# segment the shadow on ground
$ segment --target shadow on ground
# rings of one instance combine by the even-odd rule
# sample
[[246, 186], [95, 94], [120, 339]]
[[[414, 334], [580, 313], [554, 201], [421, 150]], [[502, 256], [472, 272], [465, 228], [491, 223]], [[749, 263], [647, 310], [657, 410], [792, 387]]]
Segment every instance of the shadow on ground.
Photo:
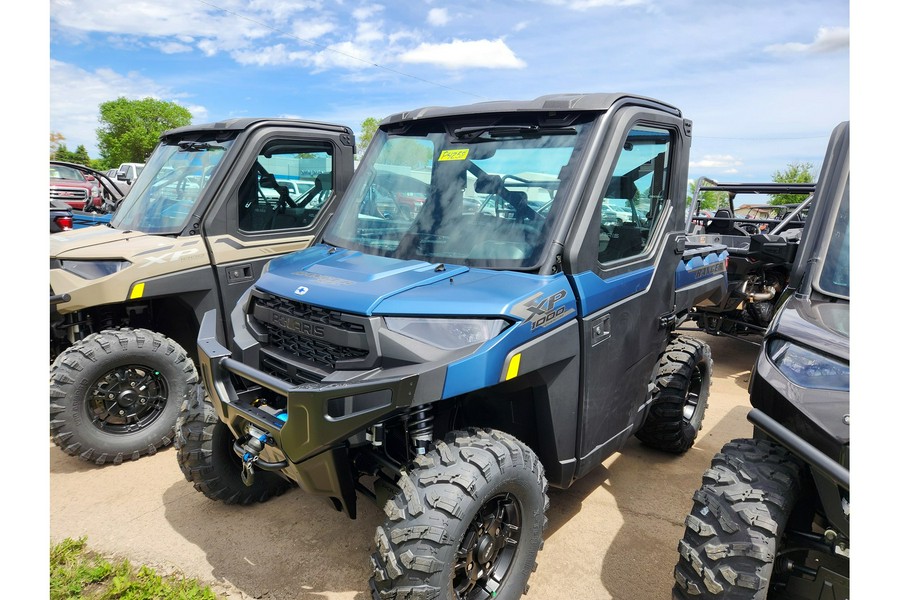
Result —
[[264, 503], [248, 506], [225, 505], [208, 499], [183, 480], [165, 491], [165, 518], [180, 535], [203, 550], [216, 578], [227, 582], [253, 598], [285, 600], [368, 600], [368, 580], [371, 570], [369, 558], [374, 548], [374, 531], [385, 515], [370, 502], [361, 500], [356, 521], [334, 510], [325, 499], [306, 494], [297, 488]]

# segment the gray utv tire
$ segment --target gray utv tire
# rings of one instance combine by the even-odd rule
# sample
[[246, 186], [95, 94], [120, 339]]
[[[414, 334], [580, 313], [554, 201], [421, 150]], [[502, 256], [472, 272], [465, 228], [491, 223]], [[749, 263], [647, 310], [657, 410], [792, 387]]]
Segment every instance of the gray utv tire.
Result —
[[542, 547], [548, 502], [547, 483], [542, 466], [534, 452], [512, 436], [498, 431], [472, 429], [451, 432], [428, 453], [416, 459], [416, 468], [402, 475], [397, 484], [401, 491], [384, 505], [388, 520], [376, 529], [375, 541], [376, 551], [372, 556], [373, 577], [369, 580], [373, 597], [383, 599], [406, 598], [452, 600], [473, 600], [487, 598], [514, 600], [527, 592], [527, 581], [537, 566], [536, 557]]
[[687, 336], [675, 336], [670, 342], [659, 362], [655, 383], [655, 396], [644, 423], [635, 436], [648, 446], [667, 452], [678, 454], [686, 452], [693, 444], [701, 428], [708, 401], [713, 365], [710, 349], [706, 343]]
[[233, 451], [234, 437], [229, 428], [219, 419], [202, 385], [196, 384], [183, 405], [177, 421], [175, 442], [177, 462], [187, 481], [192, 483], [195, 489], [211, 499], [225, 503], [246, 505], [265, 501], [282, 494], [295, 484], [276, 473], [256, 468], [252, 485], [247, 487], [241, 478], [242, 466], [241, 458]]
[[164, 335], [149, 330], [124, 328], [106, 330], [88, 336], [62, 352], [50, 366], [50, 431], [53, 442], [67, 453], [98, 465], [115, 464], [153, 454], [172, 443], [179, 408], [190, 387], [198, 378], [193, 362], [182, 347]]
[[762, 600], [766, 598], [772, 582], [774, 563], [786, 525], [797, 501], [801, 479], [801, 465], [785, 448], [768, 440], [738, 439], [728, 443], [714, 457], [710, 468], [704, 473], [702, 486], [694, 495], [693, 507], [685, 522], [685, 533], [678, 545], [679, 557], [674, 573], [673, 600], [709, 600], [716, 599], [741, 600]]

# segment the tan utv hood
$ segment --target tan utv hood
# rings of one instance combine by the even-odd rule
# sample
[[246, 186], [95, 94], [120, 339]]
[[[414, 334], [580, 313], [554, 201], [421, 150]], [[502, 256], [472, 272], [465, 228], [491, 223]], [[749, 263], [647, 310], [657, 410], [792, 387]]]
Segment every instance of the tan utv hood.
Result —
[[136, 284], [164, 276], [209, 266], [210, 259], [202, 236], [176, 237], [157, 236], [138, 232], [119, 231], [99, 226], [95, 229], [89, 228], [58, 233], [51, 236], [50, 258], [65, 261], [126, 261], [130, 264], [118, 272], [92, 279], [86, 279], [64, 268], [50, 268], [50, 286], [53, 294], [69, 294], [71, 298], [69, 302], [59, 304], [56, 308], [63, 313], [99, 305], [122, 302], [135, 297], [132, 291]]
[[153, 238], [152, 243], [158, 243], [162, 241], [172, 239], [159, 236], [151, 236], [143, 232], [118, 230], [100, 225], [58, 233], [50, 237], [50, 258], [74, 259], [79, 258], [124, 258], [125, 254], [119, 252], [133, 253], [132, 248], [138, 245], [146, 248], [147, 238]]

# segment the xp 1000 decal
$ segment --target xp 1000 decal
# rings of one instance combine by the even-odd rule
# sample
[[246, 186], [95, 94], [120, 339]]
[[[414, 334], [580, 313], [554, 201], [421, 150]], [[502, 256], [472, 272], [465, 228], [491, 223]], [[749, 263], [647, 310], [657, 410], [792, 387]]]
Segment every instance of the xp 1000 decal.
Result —
[[525, 323], [530, 323], [532, 331], [559, 322], [565, 317], [575, 312], [574, 308], [567, 305], [564, 300], [567, 295], [567, 290], [560, 290], [546, 295], [539, 293], [529, 298], [514, 307], [513, 314], [523, 318]]

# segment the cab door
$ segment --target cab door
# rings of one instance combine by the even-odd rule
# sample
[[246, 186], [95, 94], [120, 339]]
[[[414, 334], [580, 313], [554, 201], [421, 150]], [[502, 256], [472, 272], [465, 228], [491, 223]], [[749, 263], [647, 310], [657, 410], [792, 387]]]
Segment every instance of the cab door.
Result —
[[646, 406], [656, 365], [668, 338], [667, 320], [674, 306], [674, 276], [679, 259], [677, 239], [683, 235], [686, 165], [678, 167], [679, 160], [686, 160], [689, 141], [680, 118], [634, 108], [620, 111], [606, 127], [606, 139], [600, 146], [593, 185], [587, 185], [579, 227], [570, 238], [579, 268], [571, 278], [578, 297], [583, 362], [577, 442], [578, 465], [575, 476], [581, 476], [622, 446], [641, 419]]
[[324, 227], [335, 199], [344, 189], [352, 171], [352, 147], [336, 142], [338, 135], [286, 129], [273, 129], [259, 132], [248, 142], [224, 188], [229, 190], [213, 209], [206, 225], [207, 242], [220, 289], [220, 310], [228, 339], [233, 335], [228, 317], [243, 292], [258, 279], [265, 264], [273, 258], [308, 247]]

